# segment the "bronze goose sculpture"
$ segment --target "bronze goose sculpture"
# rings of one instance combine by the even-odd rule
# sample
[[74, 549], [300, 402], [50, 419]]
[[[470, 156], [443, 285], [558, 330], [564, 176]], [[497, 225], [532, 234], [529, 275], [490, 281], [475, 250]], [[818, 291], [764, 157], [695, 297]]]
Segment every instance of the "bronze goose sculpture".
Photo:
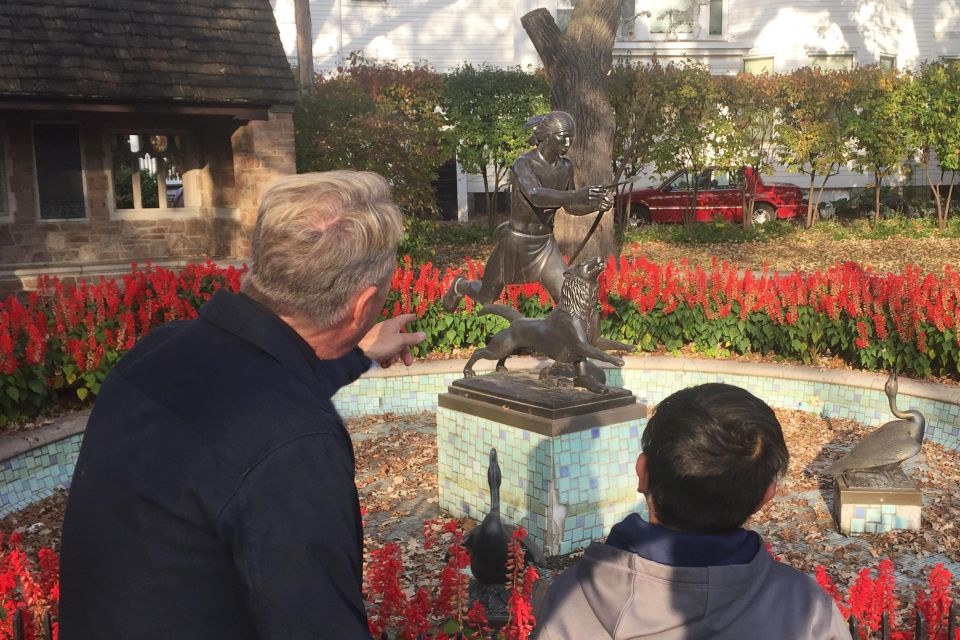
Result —
[[891, 412], [898, 420], [891, 421], [879, 427], [865, 437], [850, 451], [831, 466], [829, 473], [836, 477], [847, 471], [882, 471], [896, 469], [903, 462], [920, 452], [925, 432], [925, 419], [922, 413], [916, 410], [899, 411], [895, 403], [898, 390], [897, 376], [892, 372], [885, 385], [885, 392], [889, 400]]
[[[464, 543], [471, 556], [471, 571], [479, 583], [504, 584], [507, 579], [506, 563], [508, 556], [508, 546], [515, 527], [503, 524], [500, 514], [500, 488], [502, 477], [501, 469], [498, 462], [497, 449], [490, 450], [487, 474], [491, 497], [491, 508], [484, 520], [467, 534]], [[528, 563], [541, 564], [543, 556], [525, 539], [521, 544], [525, 550], [525, 558]]]

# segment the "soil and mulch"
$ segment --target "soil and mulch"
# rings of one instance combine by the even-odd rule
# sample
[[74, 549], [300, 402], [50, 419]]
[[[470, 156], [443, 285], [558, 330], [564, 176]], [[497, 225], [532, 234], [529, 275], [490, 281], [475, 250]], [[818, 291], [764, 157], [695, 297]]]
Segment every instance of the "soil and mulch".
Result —
[[[839, 534], [830, 514], [831, 484], [825, 470], [870, 429], [851, 420], [828, 419], [797, 411], [777, 410], [791, 453], [789, 472], [780, 485], [777, 498], [754, 517], [748, 525], [761, 533], [782, 560], [810, 574], [822, 563], [840, 585], [849, 585], [861, 568], [875, 568], [881, 559], [889, 558], [895, 562], [901, 599], [908, 600], [914, 586], [920, 585], [935, 562], [944, 562], [960, 580], [960, 496], [954, 491], [960, 481], [960, 456], [929, 440], [920, 455], [904, 467], [920, 484], [925, 497], [922, 530], [845, 537]], [[434, 576], [443, 555], [423, 548], [423, 522], [440, 517], [437, 501], [437, 459], [434, 414], [424, 413], [412, 416], [378, 415], [347, 421], [356, 451], [358, 488], [364, 509], [368, 551], [390, 541], [399, 542], [408, 576]], [[28, 549], [49, 546], [58, 549], [66, 494], [62, 492], [0, 520], [0, 532], [21, 531]], [[550, 560], [547, 567], [555, 572], [573, 563], [580, 553]], [[463, 521], [465, 529], [474, 525], [473, 521]]]

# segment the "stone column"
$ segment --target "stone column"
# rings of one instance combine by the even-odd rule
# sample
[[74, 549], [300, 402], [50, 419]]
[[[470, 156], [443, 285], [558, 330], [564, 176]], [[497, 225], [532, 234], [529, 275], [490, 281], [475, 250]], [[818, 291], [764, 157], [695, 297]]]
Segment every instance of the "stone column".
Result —
[[296, 172], [292, 107], [276, 107], [270, 110], [268, 121], [252, 121], [236, 130], [232, 137], [236, 198], [236, 202], [242, 235], [238, 242], [230, 242], [237, 257], [247, 257], [249, 246], [249, 235], [254, 227], [262, 193], [277, 179]]

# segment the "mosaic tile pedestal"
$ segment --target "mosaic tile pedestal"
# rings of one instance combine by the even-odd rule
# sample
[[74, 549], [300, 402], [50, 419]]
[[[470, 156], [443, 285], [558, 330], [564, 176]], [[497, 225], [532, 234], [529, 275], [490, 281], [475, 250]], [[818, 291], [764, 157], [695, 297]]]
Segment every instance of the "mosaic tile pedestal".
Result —
[[439, 507], [452, 516], [483, 519], [491, 505], [486, 472], [490, 448], [497, 448], [502, 474], [500, 493], [502, 518], [508, 523], [523, 526], [548, 557], [567, 554], [607, 535], [611, 526], [633, 511], [644, 512], [645, 505], [637, 491], [635, 461], [641, 450], [640, 434], [647, 421], [647, 407], [634, 401], [622, 406], [591, 411], [584, 405], [575, 416], [548, 417], [510, 407], [494, 398], [466, 397], [452, 389], [439, 397], [437, 415]]
[[844, 473], [834, 481], [834, 516], [842, 533], [849, 535], [863, 533], [881, 533], [897, 530], [919, 530], [921, 525], [922, 495], [916, 483], [899, 470], [881, 474], [860, 472]]

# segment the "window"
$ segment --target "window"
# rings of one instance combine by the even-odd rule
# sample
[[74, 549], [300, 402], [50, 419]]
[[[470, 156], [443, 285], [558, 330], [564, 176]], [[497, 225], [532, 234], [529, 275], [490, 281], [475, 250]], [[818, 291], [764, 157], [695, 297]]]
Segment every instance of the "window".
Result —
[[883, 69], [888, 71], [892, 71], [897, 68], [895, 55], [881, 54], [879, 57], [879, 66]]
[[688, 172], [684, 171], [678, 175], [671, 181], [667, 185], [666, 191], [687, 191], [691, 190], [691, 186]]
[[6, 169], [6, 158], [4, 140], [4, 132], [2, 126], [0, 126], [0, 220], [8, 219], [10, 215], [8, 207]]
[[33, 128], [33, 140], [40, 220], [79, 219], [86, 218], [86, 206], [84, 194], [83, 173], [79, 126], [75, 124], [47, 123], [34, 123]]
[[706, 178], [706, 188], [713, 190], [739, 189], [742, 182], [742, 171], [723, 169], [708, 169], [702, 173]]
[[743, 72], [754, 75], [767, 74], [774, 74], [774, 56], [767, 56], [765, 57], [752, 57], [743, 59]]
[[[622, 0], [621, 7], [621, 14], [617, 34], [617, 38], [622, 39], [631, 39], [634, 37], [636, 16], [635, 7], [635, 0]], [[556, 21], [561, 31], [564, 31], [568, 25], [574, 8], [576, 4], [576, 0], [558, 0], [558, 4]]]
[[182, 136], [168, 133], [122, 133], [113, 135], [112, 140], [114, 208], [118, 210], [163, 209], [176, 209], [184, 207], [185, 194], [182, 173], [184, 146]]
[[635, 7], [635, 0], [622, 0], [621, 7], [621, 17], [617, 36], [621, 39], [633, 39], [635, 32], [635, 22], [637, 17]]
[[564, 31], [569, 23], [576, 0], [558, 0], [556, 21], [561, 31]]
[[853, 68], [854, 64], [854, 53], [843, 53], [841, 54], [810, 54], [810, 67], [818, 67], [823, 70], [849, 70]]
[[698, 20], [700, 4], [698, 0], [653, 0], [650, 5], [651, 19], [650, 32], [655, 33], [675, 34], [680, 33], [691, 33]]
[[723, 22], [722, 18], [723, 14], [723, 0], [709, 0], [709, 27], [708, 31], [709, 35], [722, 35], [723, 31]]

